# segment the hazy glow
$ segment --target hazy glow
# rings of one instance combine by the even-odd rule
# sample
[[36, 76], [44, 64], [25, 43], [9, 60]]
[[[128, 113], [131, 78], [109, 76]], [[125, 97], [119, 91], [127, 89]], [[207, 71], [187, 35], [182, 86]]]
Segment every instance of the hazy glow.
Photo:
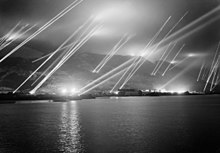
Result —
[[32, 95], [36, 93], [34, 91], [30, 91], [30, 92], [28, 93]]
[[137, 24], [136, 22], [137, 18], [137, 10], [128, 2], [120, 2], [110, 3], [110, 2], [107, 4], [102, 6], [94, 12], [95, 16], [94, 20], [97, 21], [101, 22], [104, 24], [104, 28], [95, 34], [95, 35], [100, 36], [119, 36], [124, 33], [127, 32], [133, 32], [134, 29], [133, 29]]
[[194, 57], [198, 55], [191, 53], [187, 55], [189, 56], [187, 57]]
[[114, 91], [114, 94], [118, 95], [119, 91]]
[[66, 93], [67, 95], [67, 89], [65, 88], [61, 88], [60, 92], [61, 90], [61, 94], [65, 95]]
[[72, 88], [71, 90], [71, 94], [76, 94], [77, 92], [76, 88]]
[[66, 95], [71, 96], [72, 95], [76, 95], [78, 92], [77, 88], [73, 86], [67, 86], [69, 85], [65, 86], [64, 86], [59, 89], [59, 93], [62, 95]]
[[181, 94], [187, 91], [185, 90], [176, 90], [175, 92], [179, 93], [177, 94]]
[[96, 31], [95, 31], [93, 35], [96, 36], [104, 36], [109, 35], [110, 37], [113, 32], [114, 34], [114, 31], [113, 30], [109, 28], [103, 27], [103, 28]]
[[187, 90], [188, 92], [187, 86], [186, 88], [183, 84], [181, 87], [181, 85], [177, 87], [172, 87], [168, 90], [169, 89], [166, 89], [162, 88], [164, 89], [159, 88], [158, 91], [160, 91], [162, 93], [176, 93], [181, 94], [186, 92]]
[[103, 8], [101, 11], [97, 12], [97, 14], [95, 20], [101, 20], [109, 22], [110, 21], [122, 20], [130, 18], [130, 15], [133, 14], [131, 10], [132, 10], [130, 6], [125, 4], [119, 4], [117, 5], [113, 5], [106, 8]]
[[13, 33], [15, 34], [11, 34], [8, 38], [8, 41], [17, 39], [19, 36], [17, 33]]
[[177, 63], [177, 61], [172, 61], [169, 63], [173, 64]]
[[141, 50], [143, 50], [143, 46], [142, 46], [138, 44], [130, 44], [129, 46], [129, 43], [124, 52], [127, 52], [125, 53], [131, 56], [138, 56]]

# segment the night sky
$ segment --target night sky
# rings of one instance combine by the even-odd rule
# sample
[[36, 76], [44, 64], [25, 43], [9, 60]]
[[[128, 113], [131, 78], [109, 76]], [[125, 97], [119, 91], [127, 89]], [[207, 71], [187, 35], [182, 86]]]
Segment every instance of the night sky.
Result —
[[[103, 28], [92, 37], [80, 50], [80, 52], [92, 52], [104, 54], [111, 49], [118, 40], [126, 33], [133, 35], [133, 38], [117, 53], [123, 55], [135, 55], [138, 51], [142, 49], [158, 30], [169, 16], [173, 16], [158, 39], [171, 29], [174, 24], [182, 17], [184, 13], [189, 12], [180, 23], [173, 31], [177, 31], [198, 18], [215, 8], [219, 6], [220, 0], [110, 0], [85, 0], [80, 4], [28, 43], [23, 48], [29, 48], [29, 56], [33, 53], [33, 58], [39, 51], [42, 55], [52, 51], [57, 47], [72, 33], [92, 15], [98, 16], [102, 16], [102, 20], [104, 24]], [[39, 28], [71, 3], [74, 1], [70, 0], [15, 0], [0, 0], [0, 35], [2, 36], [7, 33], [10, 29], [20, 21], [22, 25], [28, 24], [32, 25], [36, 24]], [[220, 22], [219, 18], [220, 8], [216, 12], [207, 18], [184, 33], [180, 34], [180, 37], [189, 31], [200, 27], [200, 25], [206, 24], [206, 25], [178, 42], [178, 47], [185, 43], [186, 46], [179, 56], [179, 60], [189, 54], [201, 55], [207, 59], [212, 59], [220, 38], [220, 31], [219, 33]], [[20, 48], [17, 52], [21, 54], [21, 56], [25, 56]], [[201, 67], [201, 62], [198, 62], [195, 66]], [[212, 22], [208, 22], [213, 19], [215, 20]], [[3, 56], [4, 52], [0, 54]]]
[[[55, 47], [61, 43], [66, 38], [92, 14], [98, 15], [103, 14], [107, 14], [104, 20], [104, 26], [102, 31], [98, 34], [83, 47], [83, 50], [100, 53], [104, 53], [116, 43], [123, 33], [128, 32], [135, 35], [134, 37], [121, 53], [124, 54], [133, 54], [134, 50], [140, 49], [153, 35], [170, 15], [172, 18], [167, 26], [169, 29], [186, 11], [190, 12], [179, 25], [176, 30], [186, 25], [190, 22], [204, 14], [219, 5], [219, 0], [113, 0], [109, 1], [105, 0], [85, 0], [85, 1], [63, 17], [38, 36], [30, 43], [38, 42], [36, 46], [32, 45], [36, 49], [44, 50], [44, 45], [46, 48], [50, 45]], [[38, 24], [39, 28], [42, 25], [73, 1], [67, 0], [62, 1], [58, 0], [12, 0], [0, 0], [0, 34], [2, 35], [8, 31], [18, 22], [33, 24]], [[201, 51], [206, 52], [212, 49], [216, 46], [219, 39], [219, 29], [220, 21], [216, 21], [182, 41], [187, 44], [187, 50], [201, 52]]]

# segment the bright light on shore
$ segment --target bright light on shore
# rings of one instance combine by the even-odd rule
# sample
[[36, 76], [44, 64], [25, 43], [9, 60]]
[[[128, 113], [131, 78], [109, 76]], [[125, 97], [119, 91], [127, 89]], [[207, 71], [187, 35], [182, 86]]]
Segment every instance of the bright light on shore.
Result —
[[62, 87], [61, 89], [60, 87], [59, 93], [62, 95], [70, 96], [75, 95], [80, 91], [76, 90], [78, 89], [74, 87]]

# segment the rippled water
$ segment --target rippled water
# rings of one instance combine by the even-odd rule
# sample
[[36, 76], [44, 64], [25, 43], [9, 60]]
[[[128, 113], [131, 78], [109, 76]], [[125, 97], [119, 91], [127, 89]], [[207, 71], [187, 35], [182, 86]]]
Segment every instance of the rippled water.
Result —
[[144, 153], [216, 153], [220, 152], [220, 104], [219, 100], [220, 96], [176, 96], [172, 97], [135, 97], [85, 100], [59, 103], [42, 103], [20, 104], [4, 104], [0, 105], [0, 153], [25, 153], [65, 152], [113, 153], [118, 152], [127, 153], [131, 152]]

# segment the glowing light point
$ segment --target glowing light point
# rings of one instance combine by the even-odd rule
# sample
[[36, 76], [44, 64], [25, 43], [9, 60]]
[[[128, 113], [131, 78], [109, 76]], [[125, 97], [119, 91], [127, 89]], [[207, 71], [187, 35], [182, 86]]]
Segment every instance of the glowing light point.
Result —
[[66, 94], [67, 93], [67, 89], [66, 88], [62, 88], [61, 91], [62, 94]]
[[178, 61], [172, 61], [169, 63], [174, 64]]
[[119, 93], [119, 91], [114, 91], [114, 94], [118, 95]]
[[192, 53], [188, 54], [188, 57], [195, 57], [196, 55]]
[[18, 35], [17, 34], [13, 34], [9, 36], [8, 41], [17, 39], [18, 37]]
[[35, 94], [35, 91], [30, 91], [29, 94], [31, 94], [31, 95]]

